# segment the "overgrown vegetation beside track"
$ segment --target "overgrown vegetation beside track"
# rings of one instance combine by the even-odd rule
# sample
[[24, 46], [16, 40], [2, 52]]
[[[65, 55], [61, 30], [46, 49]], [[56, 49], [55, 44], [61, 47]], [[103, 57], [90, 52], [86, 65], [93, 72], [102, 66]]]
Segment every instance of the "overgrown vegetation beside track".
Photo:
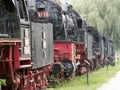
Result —
[[96, 71], [89, 73], [89, 85], [87, 85], [86, 79], [86, 75], [84, 75], [77, 77], [73, 80], [72, 80], [65, 82], [63, 86], [58, 86], [55, 88], [51, 88], [47, 90], [95, 90], [100, 87], [103, 83], [107, 83], [108, 80], [116, 75], [116, 74], [120, 69], [120, 64], [116, 63], [116, 65], [114, 66], [108, 66], [108, 70], [107, 72], [107, 67], [102, 68]]

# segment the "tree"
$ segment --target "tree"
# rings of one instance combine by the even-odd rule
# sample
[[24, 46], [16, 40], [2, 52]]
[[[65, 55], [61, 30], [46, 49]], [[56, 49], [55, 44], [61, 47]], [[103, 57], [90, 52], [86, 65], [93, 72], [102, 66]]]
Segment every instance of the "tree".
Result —
[[120, 47], [119, 43], [120, 39], [120, 12], [119, 13], [120, 7], [120, 0], [111, 0], [113, 1], [109, 0], [72, 0], [71, 2], [75, 10], [82, 16], [86, 18], [87, 22], [87, 24], [89, 24], [91, 26], [98, 28], [99, 31], [108, 37], [109, 37], [109, 39], [113, 40], [117, 49], [118, 48]]

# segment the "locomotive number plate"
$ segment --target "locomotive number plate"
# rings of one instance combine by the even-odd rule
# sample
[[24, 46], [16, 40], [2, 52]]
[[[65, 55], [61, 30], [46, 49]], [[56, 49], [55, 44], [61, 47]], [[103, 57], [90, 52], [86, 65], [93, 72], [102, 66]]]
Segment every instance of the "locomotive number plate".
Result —
[[38, 13], [38, 17], [43, 18], [45, 18], [49, 16], [49, 13], [47, 12], [38, 12], [37, 15]]

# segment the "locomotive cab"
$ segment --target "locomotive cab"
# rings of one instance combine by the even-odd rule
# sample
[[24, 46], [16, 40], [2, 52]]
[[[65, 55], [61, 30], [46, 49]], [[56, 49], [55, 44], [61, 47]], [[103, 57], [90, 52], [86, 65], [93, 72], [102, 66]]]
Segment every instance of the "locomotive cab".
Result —
[[13, 2], [11, 1], [13, 0], [0, 0], [0, 38], [7, 38], [5, 37], [10, 38], [20, 38], [20, 28], [19, 23], [20, 25], [19, 20], [17, 15], [17, 11]]

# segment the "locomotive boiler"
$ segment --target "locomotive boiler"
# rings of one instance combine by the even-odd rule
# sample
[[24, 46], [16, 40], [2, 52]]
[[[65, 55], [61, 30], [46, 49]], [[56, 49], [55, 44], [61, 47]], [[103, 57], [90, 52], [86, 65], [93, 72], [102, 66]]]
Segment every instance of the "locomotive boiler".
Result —
[[[31, 17], [33, 21], [36, 21], [40, 23], [44, 22], [48, 23], [52, 23], [53, 25], [54, 40], [74, 40], [74, 41], [78, 39], [80, 39], [76, 37], [80, 35], [76, 35], [79, 33], [77, 33], [78, 29], [82, 27], [82, 20], [80, 16], [72, 9], [72, 6], [66, 4], [64, 5], [58, 6], [60, 5], [53, 3], [53, 1], [45, 0], [36, 0], [34, 7], [35, 8], [31, 8], [30, 12], [32, 16], [33, 17]], [[63, 6], [65, 7], [63, 8], [62, 6]], [[60, 1], [62, 0], [57, 0]]]

